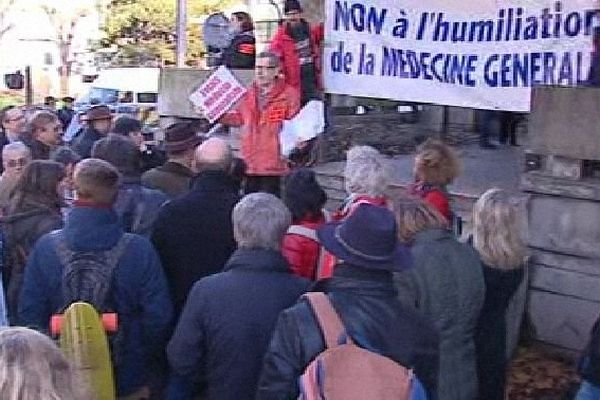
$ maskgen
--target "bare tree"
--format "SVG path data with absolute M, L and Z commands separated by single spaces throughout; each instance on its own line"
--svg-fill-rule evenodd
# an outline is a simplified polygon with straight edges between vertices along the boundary
M 69 81 L 72 71 L 72 65 L 74 61 L 72 57 L 72 47 L 75 30 L 80 19 L 88 15 L 90 11 L 89 5 L 74 5 L 79 2 L 73 2 L 74 7 L 65 7 L 64 3 L 55 5 L 42 4 L 41 7 L 48 17 L 56 33 L 56 40 L 59 51 L 61 64 L 60 67 L 60 85 L 61 95 L 65 96 L 69 94 Z
M 0 41 L 4 35 L 13 27 L 13 24 L 7 21 L 7 16 L 10 9 L 14 4 L 16 0 L 0 0 Z

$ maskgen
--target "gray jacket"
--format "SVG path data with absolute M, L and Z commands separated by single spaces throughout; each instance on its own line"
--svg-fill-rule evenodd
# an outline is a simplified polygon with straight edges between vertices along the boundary
M 469 246 L 458 242 L 450 231 L 434 229 L 417 233 L 412 248 L 414 259 L 414 268 L 397 274 L 395 279 L 399 297 L 402 302 L 418 310 L 438 328 L 440 335 L 440 362 L 438 390 L 440 400 L 473 400 L 477 398 L 477 379 L 476 356 L 473 335 L 484 300 L 485 286 L 479 258 L 473 249 Z

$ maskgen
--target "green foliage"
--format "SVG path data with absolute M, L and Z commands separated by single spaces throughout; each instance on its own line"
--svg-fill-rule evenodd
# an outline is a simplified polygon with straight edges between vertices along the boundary
M 174 63 L 175 58 L 176 32 L 176 0 L 112 0 L 107 10 L 104 28 L 106 35 L 104 46 L 115 44 L 120 48 L 122 57 L 145 58 L 154 57 L 169 63 Z M 212 13 L 232 3 L 232 0 L 187 0 L 188 25 L 187 33 L 188 43 L 187 60 L 191 61 L 201 56 L 204 51 L 204 47 L 201 35 L 200 25 L 190 23 L 191 19 Z

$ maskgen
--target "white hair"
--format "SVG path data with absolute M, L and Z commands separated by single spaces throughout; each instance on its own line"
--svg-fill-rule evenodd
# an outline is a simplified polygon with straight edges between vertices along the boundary
M 291 223 L 291 214 L 282 201 L 273 195 L 265 193 L 255 193 L 246 196 L 235 206 L 232 216 L 235 240 L 240 248 L 253 249 L 261 249 L 280 250 L 282 241 L 285 234 Z
M 355 146 L 348 151 L 347 156 L 347 160 L 344 174 L 345 180 L 345 188 L 348 194 L 352 194 L 374 196 L 382 196 L 386 193 L 389 182 L 389 175 L 382 156 L 377 150 L 369 146 Z
M 66 359 L 62 352 L 51 339 L 42 334 L 27 328 L 15 327 L 0 329 L 0 397 L 4 400 L 81 400 L 90 398 L 85 381 L 81 379 L 77 372 Z
M 2 150 L 2 157 L 5 158 L 7 157 L 8 153 L 13 152 L 18 152 L 30 158 L 31 156 L 31 151 L 29 147 L 22 142 L 18 141 L 16 142 L 10 143 L 4 146 Z

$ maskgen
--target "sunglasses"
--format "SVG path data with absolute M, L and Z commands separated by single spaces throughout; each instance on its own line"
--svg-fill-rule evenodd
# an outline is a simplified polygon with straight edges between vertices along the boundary
M 28 158 L 19 158 L 17 159 L 10 159 L 6 160 L 6 164 L 9 168 L 24 167 L 28 162 L 29 161 Z

